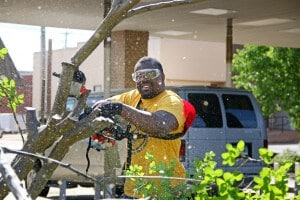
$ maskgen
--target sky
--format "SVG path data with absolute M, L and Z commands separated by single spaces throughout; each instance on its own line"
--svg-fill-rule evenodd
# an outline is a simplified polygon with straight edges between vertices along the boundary
M 17 70 L 22 71 L 33 71 L 33 53 L 41 51 L 41 26 L 33 26 L 14 24 L 4 23 L 0 23 L 0 36 L 5 46 L 8 50 Z M 52 39 L 52 50 L 61 49 L 67 47 L 76 47 L 78 42 L 83 42 L 87 41 L 90 37 L 92 35 L 93 31 L 86 30 L 66 29 L 61 28 L 45 27 L 46 37 L 46 47 L 47 49 L 49 39 Z

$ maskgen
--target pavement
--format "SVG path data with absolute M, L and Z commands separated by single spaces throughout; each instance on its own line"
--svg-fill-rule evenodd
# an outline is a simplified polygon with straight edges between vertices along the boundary
M 66 194 L 65 199 L 68 200 L 94 200 L 94 195 L 95 193 L 94 188 L 88 188 L 80 187 L 79 185 L 79 187 L 68 189 L 66 190 Z M 60 197 L 60 189 L 55 187 L 51 187 L 47 196 L 48 197 L 39 197 L 35 200 L 55 200 L 62 199 L 64 198 Z M 3 200 L 14 200 L 16 199 L 12 193 L 8 193 L 10 194 Z

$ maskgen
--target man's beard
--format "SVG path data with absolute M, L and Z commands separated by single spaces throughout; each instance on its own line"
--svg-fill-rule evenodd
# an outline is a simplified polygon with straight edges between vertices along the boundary
M 141 94 L 141 97 L 144 99 L 150 99 L 158 95 L 156 93 L 155 95 L 152 91 L 152 93 L 146 94 Z
M 161 93 L 164 89 L 165 85 L 164 86 L 164 81 L 163 83 L 160 79 L 160 81 L 158 81 L 158 86 L 153 86 L 152 84 L 151 88 L 152 88 L 151 90 L 146 92 L 142 90 L 142 85 L 138 85 L 137 87 L 141 95 L 142 99 L 150 99 L 155 97 Z

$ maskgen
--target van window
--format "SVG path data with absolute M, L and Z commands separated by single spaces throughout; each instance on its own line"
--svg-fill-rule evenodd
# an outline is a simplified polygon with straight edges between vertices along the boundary
M 66 104 L 66 110 L 71 111 L 74 109 L 76 101 L 76 98 L 72 97 L 68 97 Z
M 91 107 L 98 101 L 102 99 L 100 96 L 90 96 L 88 97 L 86 102 L 89 107 Z
M 189 93 L 188 95 L 188 99 L 190 103 L 194 105 L 195 108 L 197 113 L 196 118 L 193 124 L 192 123 L 192 127 L 215 128 L 220 128 L 223 126 L 222 117 L 219 100 L 218 99 L 217 95 L 213 94 L 209 94 Z
M 222 97 L 224 103 L 224 107 L 225 109 L 227 126 L 230 128 L 256 128 L 257 126 L 257 121 L 255 113 L 251 102 L 248 96 L 244 95 L 223 94 Z

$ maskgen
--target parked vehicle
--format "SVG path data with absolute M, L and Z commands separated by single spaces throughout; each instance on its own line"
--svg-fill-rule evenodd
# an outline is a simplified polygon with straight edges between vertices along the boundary
M 213 151 L 216 155 L 215 159 L 218 163 L 217 167 L 227 171 L 232 171 L 236 167 L 226 167 L 222 165 L 222 161 L 221 154 L 226 151 L 226 144 L 229 143 L 235 145 L 241 140 L 245 140 L 245 155 L 255 159 L 259 159 L 259 148 L 267 147 L 268 143 L 267 138 L 267 134 L 261 110 L 254 96 L 249 92 L 244 90 L 229 88 L 206 87 L 198 86 L 184 86 L 180 87 L 172 87 L 168 88 L 179 94 L 182 98 L 187 100 L 194 105 L 197 113 L 196 119 L 186 134 L 182 139 L 182 143 L 181 160 L 188 172 L 193 175 L 193 161 L 195 157 L 203 158 L 206 152 Z M 263 166 L 262 162 L 248 162 L 239 169 L 244 175 L 250 177 L 257 175 Z
M 25 119 L 24 115 L 20 114 L 16 114 L 16 118 L 19 124 L 16 123 L 13 113 L 0 113 L 0 130 L 4 133 L 19 133 L 19 127 L 22 131 L 26 129 L 25 123 L 24 119 Z M 17 126 L 19 125 L 20 127 Z

